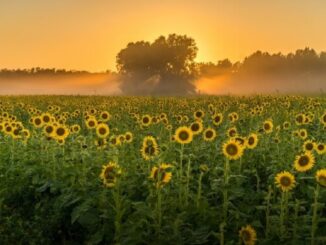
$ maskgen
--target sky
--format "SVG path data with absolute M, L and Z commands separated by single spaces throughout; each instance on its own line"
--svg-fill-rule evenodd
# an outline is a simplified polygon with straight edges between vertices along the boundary
M 318 52 L 326 50 L 326 32 L 323 25 L 326 21 L 326 0 L 320 0 L 309 1 L 305 0 L 195 0 L 57 0 L 0 0 L 0 68 L 7 68 L 11 69 L 36 67 L 61 68 L 96 72 L 115 69 L 116 54 L 130 42 L 139 40 L 154 41 L 158 36 L 172 33 L 185 34 L 195 39 L 199 49 L 197 61 L 216 61 L 227 58 L 234 62 L 242 59 L 257 50 L 288 53 L 300 48 L 309 47 L 313 48 Z

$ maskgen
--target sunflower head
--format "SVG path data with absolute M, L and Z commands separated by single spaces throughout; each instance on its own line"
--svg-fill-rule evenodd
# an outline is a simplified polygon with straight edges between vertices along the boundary
M 287 192 L 291 190 L 295 187 L 295 183 L 296 184 L 294 175 L 287 171 L 285 171 L 278 173 L 275 177 L 275 183 L 283 192 Z
M 246 144 L 246 147 L 250 149 L 254 149 L 257 146 L 258 142 L 258 135 L 254 133 L 252 133 L 248 136 Z
M 177 128 L 177 129 L 174 136 L 176 141 L 177 142 L 181 144 L 188 144 L 192 142 L 193 138 L 193 133 L 191 129 L 185 126 L 184 126 Z
M 296 156 L 296 158 L 294 164 L 294 168 L 299 172 L 305 172 L 309 170 L 314 166 L 315 160 L 314 155 L 310 152 L 308 151 L 300 155 Z
M 159 188 L 169 183 L 172 177 L 171 168 L 173 167 L 171 164 L 163 163 L 158 166 L 158 167 L 156 166 L 152 168 L 149 178 L 154 181 L 155 184 L 157 188 Z
M 103 139 L 107 138 L 110 132 L 109 127 L 107 124 L 103 123 L 99 123 L 96 128 L 96 133 L 99 138 Z
M 113 162 L 109 162 L 107 165 L 103 165 L 102 168 L 102 169 L 100 176 L 101 180 L 102 178 L 103 183 L 106 187 L 111 188 L 115 186 L 117 180 L 120 176 L 122 172 L 121 168 L 120 167 L 117 163 Z
M 316 143 L 310 140 L 306 140 L 303 145 L 303 147 L 302 145 L 303 151 L 309 151 L 309 152 L 314 150 Z
M 251 225 L 247 225 L 247 226 L 242 227 L 239 232 L 239 236 L 244 245 L 253 245 L 255 244 L 257 239 L 257 235 L 255 230 Z
M 203 137 L 205 141 L 209 141 L 209 142 L 214 140 L 216 137 L 216 131 L 212 128 L 208 128 L 206 129 L 205 129 L 203 133 Z
M 317 154 L 321 155 L 326 153 L 326 148 L 325 144 L 321 143 L 317 143 L 319 144 L 315 144 L 315 149 L 317 153 Z
M 190 128 L 194 135 L 200 134 L 203 130 L 203 125 L 201 121 L 197 120 L 197 121 L 192 123 L 190 126 Z
M 243 154 L 244 149 L 239 142 L 234 139 L 230 139 L 230 140 L 223 144 L 223 153 L 228 159 L 235 160 L 241 157 Z
M 264 120 L 263 127 L 264 132 L 268 134 L 272 132 L 273 130 L 273 122 L 270 120 L 266 120 L 265 122 Z
M 322 187 L 326 187 L 326 168 L 322 169 L 321 169 L 317 171 L 315 176 L 316 178 L 316 180 L 320 186 L 321 185 Z
M 223 119 L 223 114 L 219 113 L 217 113 L 212 116 L 213 124 L 216 126 L 220 125 L 222 123 Z

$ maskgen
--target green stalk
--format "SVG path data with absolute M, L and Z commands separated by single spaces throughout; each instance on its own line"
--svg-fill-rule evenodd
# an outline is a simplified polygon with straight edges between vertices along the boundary
M 196 205 L 198 209 L 200 205 L 201 194 L 202 190 L 202 182 L 203 172 L 201 172 L 198 180 L 198 190 L 197 192 Z
M 280 234 L 281 240 L 283 240 L 286 233 L 286 227 L 284 223 L 287 215 L 288 201 L 288 192 L 284 191 L 286 192 L 282 192 L 281 205 L 280 222 Z
M 268 237 L 270 229 L 270 202 L 272 193 L 272 189 L 270 185 L 269 187 L 268 192 L 266 199 L 266 217 L 265 232 L 265 236 Z
M 312 218 L 311 235 L 311 244 L 314 245 L 316 244 L 315 238 L 316 230 L 317 232 L 318 222 L 318 215 L 317 217 L 318 211 L 318 200 L 320 189 L 320 187 L 318 183 L 317 182 L 316 190 L 315 188 L 314 195 L 313 212 Z

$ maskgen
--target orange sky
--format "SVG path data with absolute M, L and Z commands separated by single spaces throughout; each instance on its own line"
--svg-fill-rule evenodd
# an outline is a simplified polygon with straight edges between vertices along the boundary
M 170 33 L 187 34 L 195 39 L 199 48 L 198 61 L 216 61 L 227 57 L 234 61 L 240 60 L 258 49 L 271 52 L 281 52 L 285 53 L 309 46 L 319 51 L 326 50 L 326 33 L 323 29 L 323 23 L 326 23 L 326 0 L 309 1 L 305 0 L 276 0 L 272 1 L 252 0 L 163 0 L 118 0 L 57 0 L 53 1 L 37 0 L 0 0 L 0 68 L 28 68 L 38 66 L 94 71 L 115 70 L 115 55 L 131 41 L 145 40 L 152 41 L 161 34 L 166 35 Z

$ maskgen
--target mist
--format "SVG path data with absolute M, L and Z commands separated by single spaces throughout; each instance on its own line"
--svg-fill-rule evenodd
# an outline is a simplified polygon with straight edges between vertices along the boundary
M 10 78 L 0 77 L 0 87 L 1 85 L 0 94 L 3 95 L 36 95 L 45 94 L 68 95 L 114 95 L 122 93 L 118 87 L 118 82 L 116 76 L 111 74 L 87 74 L 85 75 L 54 76 L 52 75 L 44 75 L 36 77 L 26 76 L 22 76 L 15 78 Z

